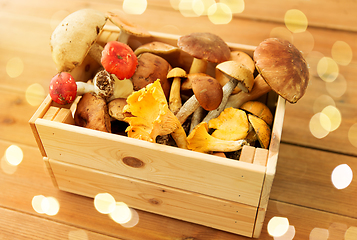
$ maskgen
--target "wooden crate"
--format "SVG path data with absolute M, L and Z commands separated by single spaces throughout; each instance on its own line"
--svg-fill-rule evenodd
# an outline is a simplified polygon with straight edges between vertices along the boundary
M 49 96 L 44 101 L 30 120 L 30 124 L 48 170 L 55 186 L 62 190 L 90 197 L 105 192 L 109 193 L 118 201 L 123 201 L 131 207 L 183 220 L 250 237 L 259 237 L 262 228 L 277 163 L 279 146 L 285 110 L 285 100 L 270 91 L 265 99 L 269 99 L 267 104 L 273 111 L 275 116 L 269 150 L 250 146 L 244 147 L 239 161 L 139 140 L 119 135 L 88 129 L 74 125 L 73 114 L 76 104 L 65 106 L 60 106 L 54 103 Z M 136 46 L 154 40 L 161 41 L 175 45 L 178 36 L 151 32 L 153 37 L 142 39 L 131 39 L 128 45 Z M 99 39 L 99 43 L 117 39 L 118 30 L 108 25 L 103 31 Z M 228 43 L 232 50 L 242 50 L 251 55 L 256 47 L 238 44 Z M 183 63 L 189 66 L 191 60 L 189 56 L 183 56 Z

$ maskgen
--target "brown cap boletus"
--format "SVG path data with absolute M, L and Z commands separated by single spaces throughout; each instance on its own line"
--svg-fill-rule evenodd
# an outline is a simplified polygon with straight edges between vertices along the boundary
M 309 80 L 309 71 L 307 63 L 298 49 L 292 44 L 286 40 L 275 38 L 268 38 L 259 44 L 255 51 L 253 57 L 258 71 L 263 78 L 274 91 L 291 103 L 296 103 L 305 93 Z
M 211 33 L 206 33 L 197 32 L 182 36 L 179 38 L 177 43 L 179 48 L 190 55 L 194 58 L 189 73 L 202 72 L 206 72 L 207 62 L 220 63 L 229 60 L 230 56 L 230 50 L 227 44 L 220 37 L 216 35 Z
M 74 117 L 75 123 L 76 125 L 96 130 L 107 132 L 111 132 L 111 125 L 110 118 L 106 101 L 101 97 L 94 93 L 85 93 L 82 97 L 78 103 L 76 111 Z
M 138 64 L 135 72 L 131 79 L 134 87 L 134 90 L 137 91 L 145 87 L 149 84 L 154 82 L 158 79 L 160 79 L 160 83 L 167 99 L 169 99 L 169 96 L 171 87 L 171 83 L 167 80 L 167 76 L 168 72 L 172 69 L 171 65 L 163 58 L 154 54 L 150 53 L 142 53 L 138 58 Z

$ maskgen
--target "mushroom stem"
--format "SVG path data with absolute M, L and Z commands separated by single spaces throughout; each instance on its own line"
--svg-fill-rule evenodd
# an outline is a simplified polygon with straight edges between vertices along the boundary
M 94 92 L 95 90 L 95 88 L 93 84 L 82 82 L 76 82 L 77 86 L 77 96 L 81 96 L 85 94 L 85 93 Z
M 185 131 L 181 124 L 170 134 L 176 143 L 177 147 L 184 149 L 188 149 L 187 144 L 187 136 Z
M 181 78 L 179 77 L 174 77 L 172 82 L 170 91 L 169 100 L 169 107 L 172 112 L 176 115 L 180 109 L 182 105 L 181 94 L 180 95 L 181 82 Z
M 226 105 L 225 108 L 231 107 L 235 108 L 239 108 L 243 103 L 256 99 L 273 89 L 271 89 L 271 88 L 259 74 L 255 79 L 255 83 L 253 88 L 251 92 L 250 93 L 240 92 L 234 95 L 231 95 L 228 100 Z
M 205 111 L 201 106 L 197 108 L 192 115 L 191 121 L 190 130 L 189 132 L 193 132 L 192 131 L 201 121 L 204 116 Z
M 120 30 L 121 30 L 117 40 L 119 42 L 127 44 L 128 42 L 129 37 L 130 35 L 125 31 L 121 28 Z
M 195 96 L 196 95 L 192 95 L 183 105 L 180 109 L 176 115 L 176 116 L 181 124 L 183 124 L 186 120 L 200 105 Z
M 92 46 L 89 50 L 88 55 L 90 55 L 95 61 L 101 65 L 102 65 L 101 62 L 102 52 L 104 48 L 100 45 L 97 43 L 93 44 Z
M 205 60 L 200 59 L 196 58 L 193 58 L 193 61 L 191 65 L 189 73 L 205 73 L 206 71 L 208 62 Z
M 238 80 L 232 78 L 223 86 L 222 91 L 223 89 L 223 97 L 221 103 L 217 109 L 210 111 L 202 121 L 207 123 L 212 119 L 218 117 L 220 114 L 225 108 L 228 100 L 235 87 L 237 86 L 238 82 Z

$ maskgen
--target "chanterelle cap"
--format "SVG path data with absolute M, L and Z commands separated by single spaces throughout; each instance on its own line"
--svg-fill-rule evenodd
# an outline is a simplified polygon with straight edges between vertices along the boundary
M 211 33 L 206 33 L 197 32 L 182 36 L 178 40 L 177 44 L 180 49 L 194 57 L 200 59 L 206 60 L 210 62 L 218 63 L 226 61 L 230 58 L 230 50 L 227 44 L 220 37 L 216 35 Z
M 253 57 L 258 71 L 271 88 L 285 99 L 291 103 L 297 102 L 305 93 L 309 80 L 309 72 L 307 63 L 298 49 L 292 44 L 286 40 L 275 38 L 268 38 L 259 44 L 255 51 Z

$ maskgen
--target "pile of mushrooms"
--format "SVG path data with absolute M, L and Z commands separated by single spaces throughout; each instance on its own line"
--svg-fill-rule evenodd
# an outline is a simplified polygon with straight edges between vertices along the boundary
M 144 29 L 128 22 L 118 14 L 111 12 L 105 14 L 92 9 L 83 9 L 69 15 L 60 23 L 51 36 L 51 50 L 58 72 L 50 82 L 49 91 L 54 102 L 61 104 L 72 104 L 75 99 L 79 99 L 74 116 L 76 125 L 110 133 L 119 133 L 130 137 L 155 143 L 160 143 L 200 152 L 214 154 L 219 154 L 233 158 L 231 154 L 239 152 L 245 144 L 269 148 L 273 114 L 267 105 L 261 102 L 259 98 L 270 91 L 274 91 L 292 104 L 296 102 L 305 94 L 309 79 L 307 63 L 297 48 L 286 40 L 269 38 L 261 42 L 254 52 L 253 57 L 241 51 L 231 51 L 227 44 L 216 34 L 197 32 L 182 36 L 178 40 L 176 46 L 154 41 L 135 48 L 129 47 L 128 42 L 131 35 L 147 38 L 151 34 Z M 103 46 L 96 43 L 101 31 L 108 20 L 120 28 L 120 35 L 117 41 L 110 41 Z M 183 65 L 180 59 L 181 55 L 191 56 L 192 62 L 190 66 Z M 113 131 L 113 124 L 124 123 L 122 131 Z

